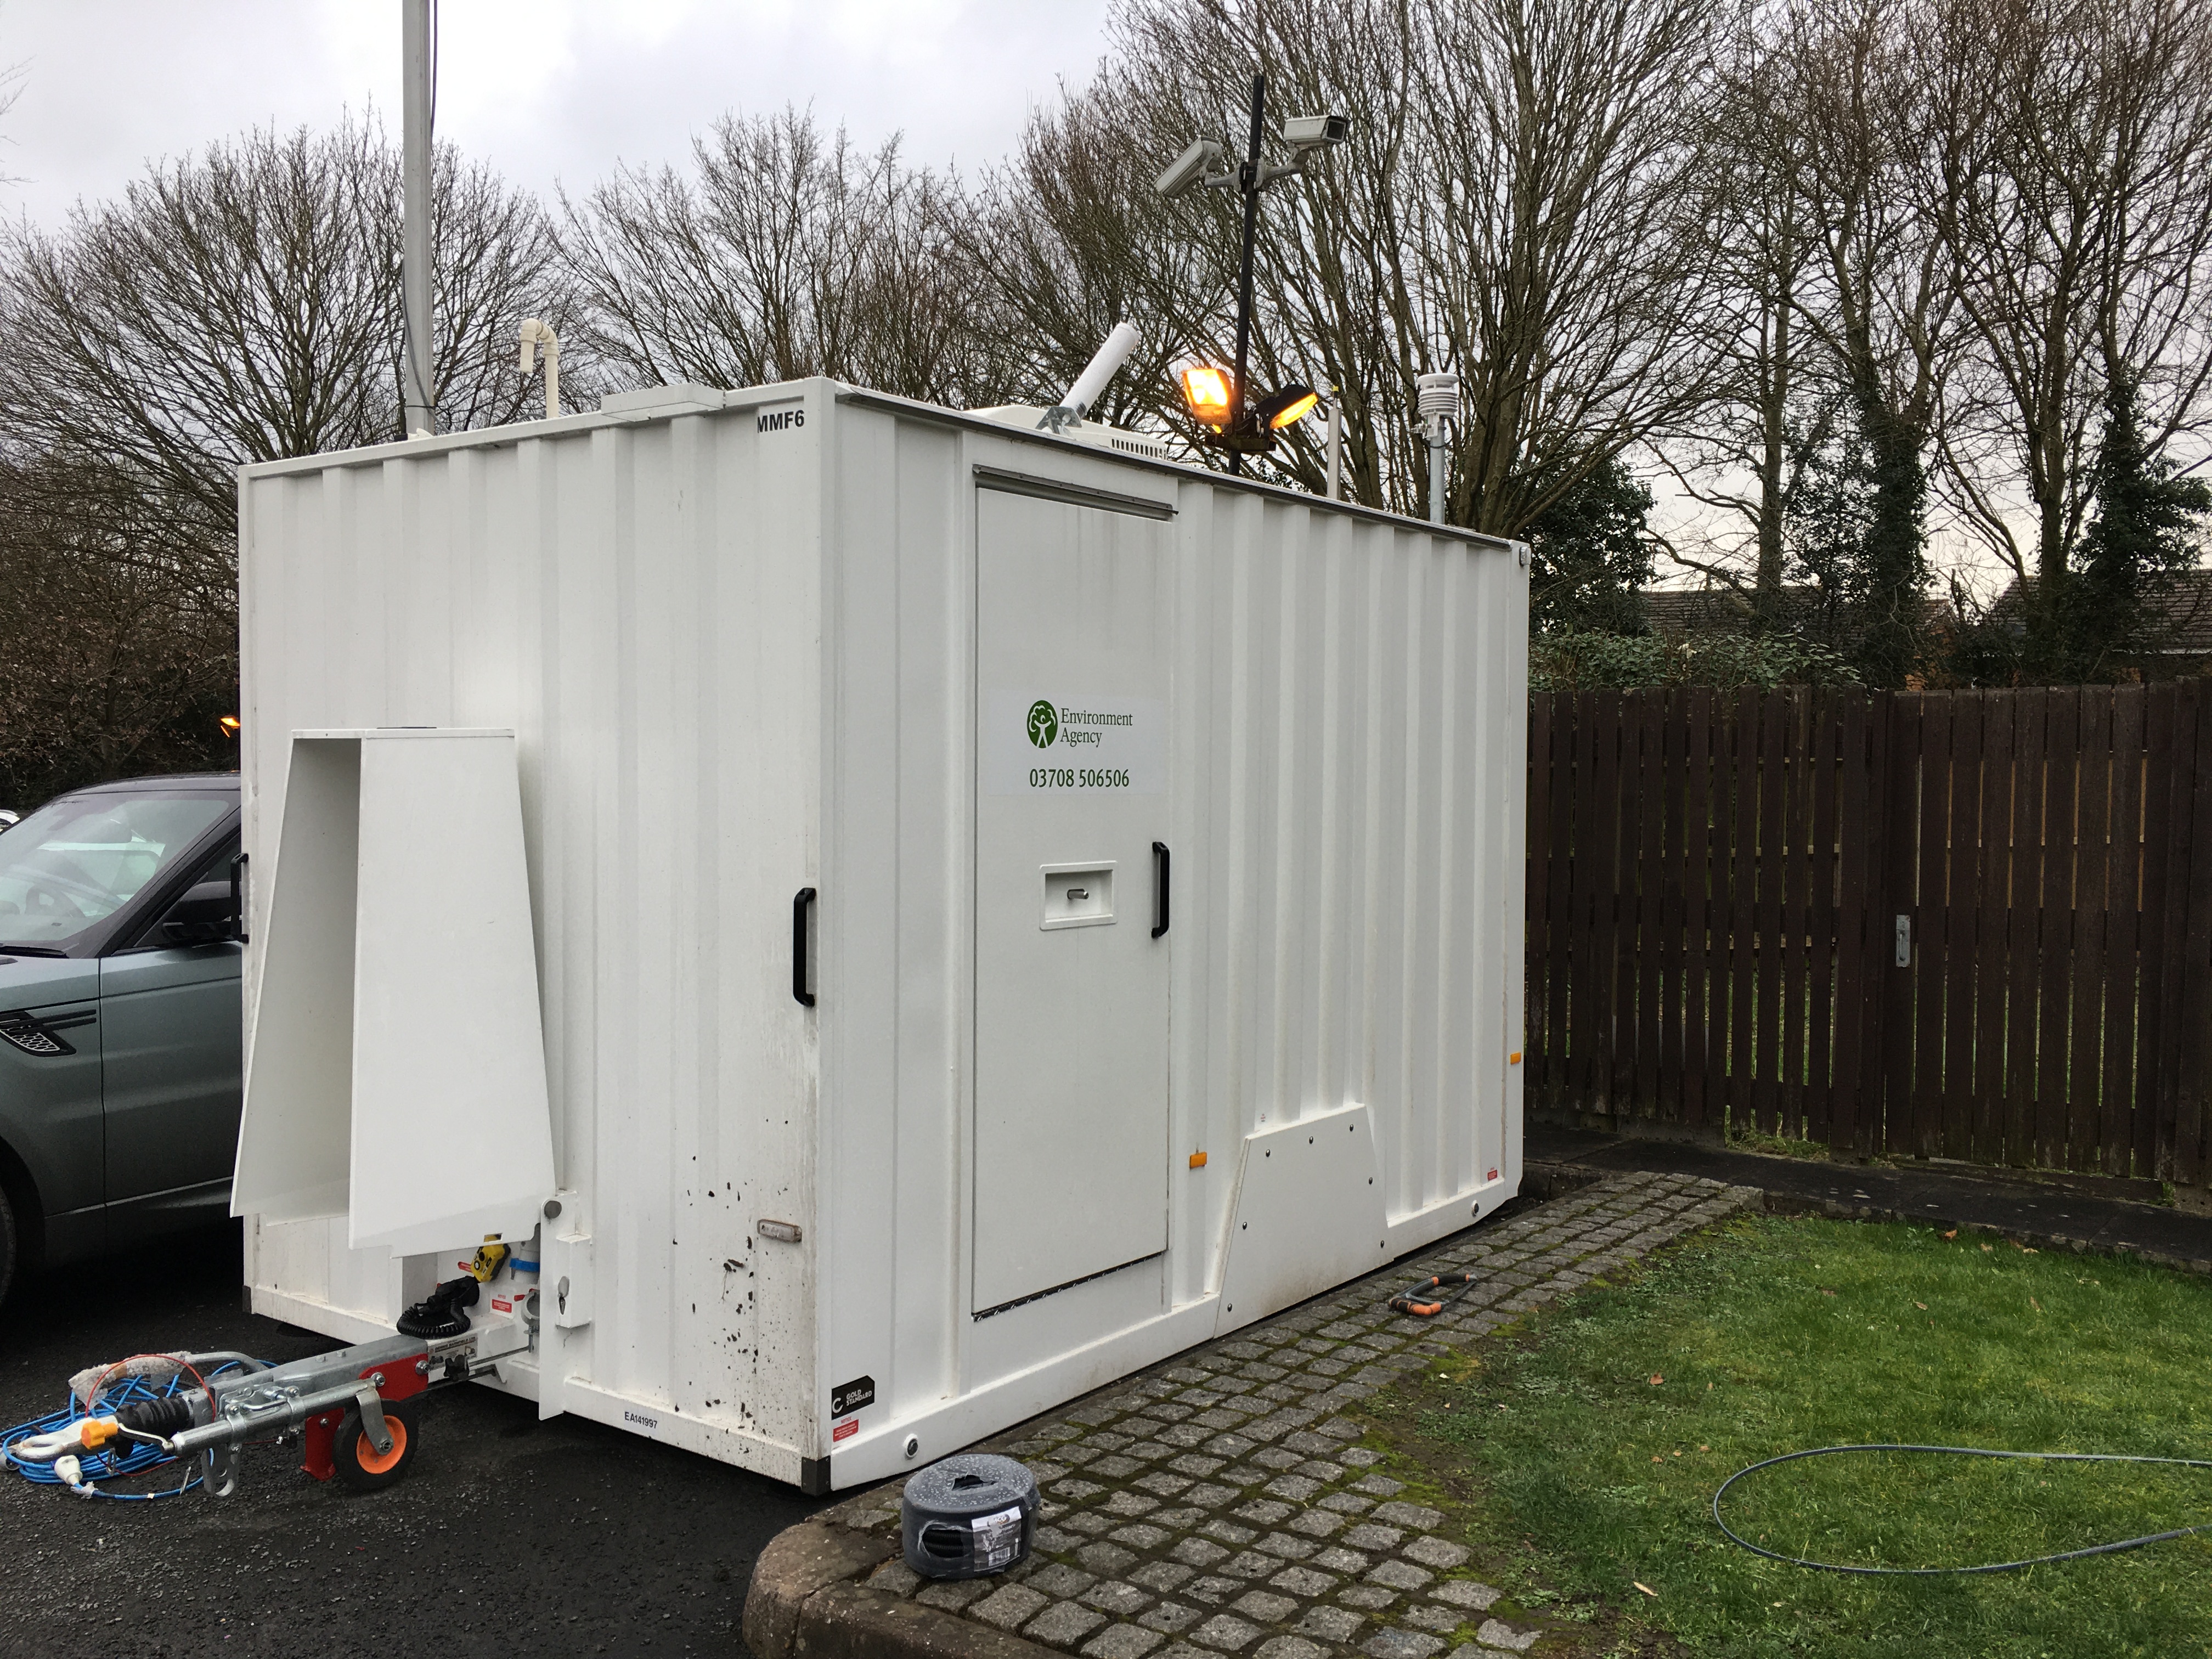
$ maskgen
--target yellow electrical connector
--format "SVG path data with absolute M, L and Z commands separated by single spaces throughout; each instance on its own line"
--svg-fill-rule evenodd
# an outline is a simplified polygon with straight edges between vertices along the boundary
M 508 1246 L 500 1242 L 497 1235 L 488 1235 L 476 1252 L 469 1271 L 479 1283 L 489 1283 L 510 1253 Z

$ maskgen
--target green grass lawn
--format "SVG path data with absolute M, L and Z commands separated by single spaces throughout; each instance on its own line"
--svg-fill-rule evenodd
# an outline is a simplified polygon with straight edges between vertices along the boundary
M 1401 1454 L 1398 1472 L 1463 1516 L 1477 1562 L 1523 1611 L 1576 1620 L 1537 1650 L 1914 1659 L 2203 1658 L 2212 1654 L 2212 1534 L 2112 1556 L 1987 1577 L 1878 1580 L 1807 1571 L 1752 1557 L 1720 1536 L 1710 1513 L 1714 1488 L 1736 1468 L 1779 1452 L 1841 1442 L 1903 1442 L 2212 1458 L 2212 1280 L 2110 1258 L 2026 1251 L 2008 1243 L 1904 1226 L 1751 1217 L 1684 1243 L 1622 1286 L 1594 1285 L 1561 1308 L 1431 1365 L 1378 1412 L 1377 1442 Z M 2012 1559 L 2212 1520 L 2212 1471 L 1878 1455 L 1803 1461 L 1760 1474 L 1730 1492 L 1727 1513 L 1737 1531 L 1792 1554 L 1873 1565 L 1923 1566 Z

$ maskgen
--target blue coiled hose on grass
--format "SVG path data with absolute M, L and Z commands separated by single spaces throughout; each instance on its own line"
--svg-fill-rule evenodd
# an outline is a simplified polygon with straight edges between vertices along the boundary
M 2212 1470 L 2212 1461 L 2112 1454 L 2080 1454 L 2015 1451 L 1950 1446 L 1886 1444 L 1847 1444 L 1795 1451 L 1761 1461 L 1735 1473 L 1717 1490 L 1711 1504 L 1715 1522 L 1730 1540 L 1758 1556 L 1803 1568 L 1861 1576 L 1952 1576 L 1995 1573 L 2127 1551 L 2151 1544 L 2212 1531 L 2212 1522 L 2015 1561 L 1946 1567 L 1911 1568 L 1846 1565 L 1790 1556 L 1753 1544 L 1729 1528 L 1722 1515 L 1722 1500 L 1731 1486 L 1762 1470 L 1795 1460 L 1849 1454 L 1925 1454 L 2051 1462 L 2154 1464 Z

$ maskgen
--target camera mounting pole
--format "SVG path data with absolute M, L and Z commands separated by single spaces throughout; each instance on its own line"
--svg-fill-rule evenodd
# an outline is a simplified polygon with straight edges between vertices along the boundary
M 1237 185 L 1244 198 L 1244 207 L 1235 372 L 1232 391 L 1231 431 L 1241 430 L 1248 404 L 1246 391 L 1253 294 L 1253 268 L 1259 200 L 1267 181 L 1262 173 L 1261 156 L 1265 108 L 1265 73 L 1255 73 L 1252 86 L 1249 142 L 1247 158 L 1237 173 Z M 1231 450 L 1230 464 L 1231 474 L 1242 474 L 1243 453 Z

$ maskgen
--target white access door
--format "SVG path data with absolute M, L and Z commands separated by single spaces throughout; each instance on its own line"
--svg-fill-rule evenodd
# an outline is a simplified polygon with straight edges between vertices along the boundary
M 1170 931 L 1158 934 L 1172 874 L 1167 768 L 1170 658 L 1170 528 L 1160 518 L 978 486 L 975 1250 L 974 1310 L 979 1313 L 1158 1255 L 1166 1247 Z

